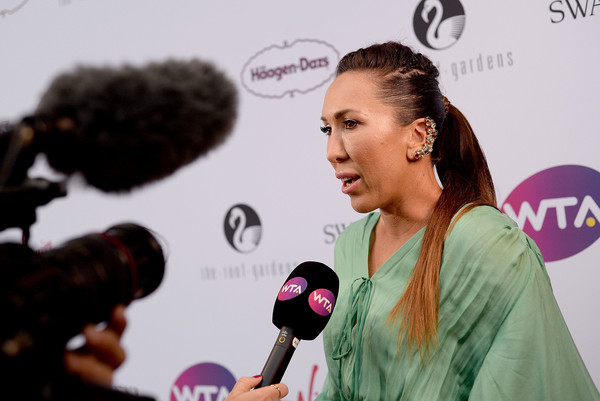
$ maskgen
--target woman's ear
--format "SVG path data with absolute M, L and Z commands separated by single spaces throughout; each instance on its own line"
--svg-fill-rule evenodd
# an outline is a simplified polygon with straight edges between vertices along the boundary
M 412 122 L 408 127 L 409 131 L 408 139 L 407 154 L 407 158 L 414 160 L 419 159 L 415 156 L 418 150 L 423 149 L 426 143 L 427 133 L 426 118 L 421 118 Z

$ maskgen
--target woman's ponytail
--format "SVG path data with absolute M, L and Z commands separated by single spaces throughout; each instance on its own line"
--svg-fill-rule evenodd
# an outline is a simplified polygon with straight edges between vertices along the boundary
M 496 199 L 494 187 L 485 157 L 469 123 L 461 112 L 442 96 L 437 79 L 440 73 L 428 58 L 397 42 L 386 42 L 352 52 L 342 58 L 338 64 L 337 75 L 353 70 L 372 72 L 380 77 L 381 99 L 396 108 L 398 121 L 402 124 L 408 124 L 419 118 L 430 117 L 436 122 L 439 132 L 431 154 L 431 162 L 436 169 L 442 185 L 442 193 L 427 224 L 417 262 L 404 292 L 389 316 L 391 323 L 400 319 L 399 344 L 405 334 L 409 348 L 416 343 L 422 356 L 436 340 L 439 304 L 439 277 L 444 241 L 451 228 L 450 223 L 462 207 L 461 215 L 457 215 L 454 222 L 465 212 L 478 205 L 488 205 L 496 207 Z
M 496 207 L 496 199 L 494 187 L 485 157 L 470 125 L 462 113 L 445 99 L 447 110 L 446 117 L 441 127 L 432 152 L 432 159 L 443 187 L 442 191 L 425 231 L 419 256 L 406 290 L 390 314 L 390 321 L 396 321 L 400 316 L 400 339 L 405 333 L 409 348 L 416 343 L 419 349 L 422 359 L 432 343 L 436 343 L 439 306 L 439 279 L 444 241 L 451 228 L 450 223 L 459 210 L 466 206 L 456 218 L 454 223 L 466 212 L 479 205 L 488 205 Z

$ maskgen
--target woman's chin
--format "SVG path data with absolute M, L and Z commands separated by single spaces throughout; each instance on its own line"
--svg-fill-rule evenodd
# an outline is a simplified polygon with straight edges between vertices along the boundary
M 354 210 L 359 213 L 368 213 L 373 211 L 377 209 L 377 207 L 373 205 L 369 204 L 365 202 L 361 202 L 358 198 L 351 197 L 351 205 Z

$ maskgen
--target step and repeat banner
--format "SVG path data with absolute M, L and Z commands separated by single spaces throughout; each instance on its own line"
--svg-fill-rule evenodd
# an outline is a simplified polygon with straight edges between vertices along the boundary
M 213 63 L 235 83 L 239 93 L 239 110 L 234 129 L 225 143 L 160 181 L 120 194 L 106 194 L 73 175 L 69 181 L 68 195 L 38 208 L 29 243 L 36 250 L 58 247 L 67 240 L 103 230 L 117 223 L 132 222 L 149 228 L 159 236 L 168 258 L 163 284 L 147 298 L 132 303 L 127 311 L 129 323 L 124 339 L 129 358 L 115 375 L 119 388 L 169 401 L 223 400 L 238 377 L 259 374 L 279 332 L 271 322 L 273 303 L 286 277 L 300 262 L 314 260 L 332 266 L 334 242 L 347 225 L 363 217 L 353 211 L 325 157 L 326 137 L 319 131 L 322 100 L 338 61 L 347 52 L 379 41 L 398 40 L 424 53 L 438 65 L 443 92 L 470 120 L 486 153 L 497 188 L 500 205 L 541 247 L 553 285 L 555 295 L 581 354 L 596 384 L 600 386 L 600 306 L 600 170 L 598 121 L 600 113 L 600 2 L 596 0 L 478 1 L 471 0 L 331 1 L 278 2 L 273 0 L 208 2 L 187 0 L 0 0 L 0 124 L 5 127 L 34 112 L 39 100 L 55 77 L 80 65 L 117 68 L 128 65 L 142 68 L 146 63 L 197 58 Z M 311 401 L 319 392 L 326 374 L 321 337 L 301 342 L 283 379 L 290 387 L 289 400 Z M 53 180 L 63 179 L 39 157 L 29 173 Z M 10 228 L 0 233 L 2 242 L 19 238 L 20 232 Z

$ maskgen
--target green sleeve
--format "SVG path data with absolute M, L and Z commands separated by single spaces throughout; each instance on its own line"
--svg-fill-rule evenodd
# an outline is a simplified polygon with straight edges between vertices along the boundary
M 600 396 L 582 360 L 569 332 L 552 292 L 547 274 L 542 264 L 539 268 L 532 269 L 527 284 L 497 333 L 479 371 L 470 394 L 469 400 L 476 401 L 524 400 L 531 401 L 591 401 L 600 400 Z

